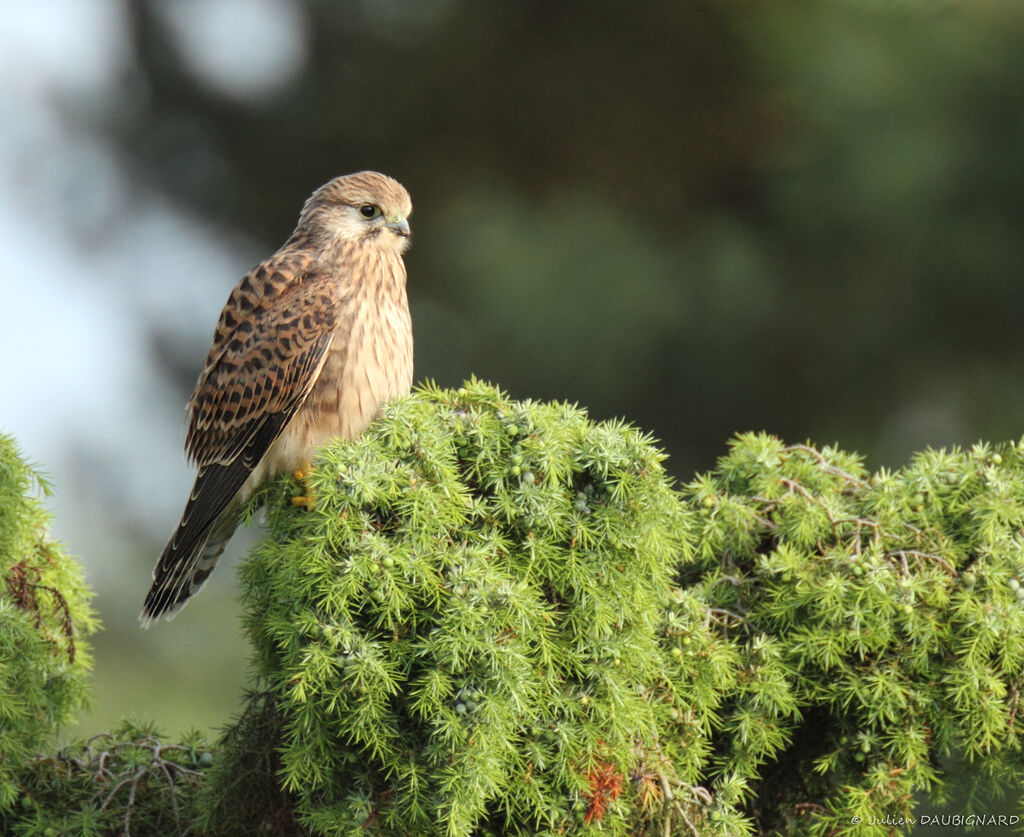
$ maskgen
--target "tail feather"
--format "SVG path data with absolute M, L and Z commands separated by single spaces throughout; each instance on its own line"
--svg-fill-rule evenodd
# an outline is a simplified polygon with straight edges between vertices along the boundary
M 165 548 L 154 570 L 154 580 L 146 598 L 140 617 L 142 627 L 147 628 L 162 616 L 170 620 L 181 610 L 190 598 L 201 590 L 218 561 L 240 520 L 241 504 L 236 502 L 230 504 L 199 540 L 187 539 L 187 544 L 180 544 L 183 523 Z
M 255 428 L 247 431 L 243 448 L 226 464 L 215 462 L 201 466 L 177 529 L 160 556 L 153 573 L 154 581 L 147 595 L 140 619 L 143 627 L 147 627 L 161 616 L 173 617 L 204 584 L 238 524 L 245 504 L 255 487 L 254 470 L 291 416 L 291 411 L 263 415 Z

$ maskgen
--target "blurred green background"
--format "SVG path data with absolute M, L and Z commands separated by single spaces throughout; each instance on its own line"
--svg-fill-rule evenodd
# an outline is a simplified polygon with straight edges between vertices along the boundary
M 414 197 L 414 245 L 407 258 L 418 377 L 455 385 L 473 372 L 522 397 L 578 401 L 599 418 L 625 416 L 662 440 L 678 479 L 711 466 L 734 431 L 753 429 L 860 450 L 873 466 L 901 464 L 915 449 L 1024 434 L 1024 234 L 1024 6 L 1014 0 L 806 0 L 684 0 L 636 5 L 593 0 L 472 3 L 468 0 L 159 0 L 12 2 L 1 13 L 0 194 L 3 385 L 0 422 L 56 480 L 56 531 L 86 563 L 107 629 L 97 640 L 96 708 L 77 731 L 92 732 L 127 712 L 155 719 L 166 731 L 223 724 L 234 709 L 246 674 L 231 568 L 226 565 L 176 621 L 142 633 L 135 622 L 153 562 L 179 515 L 191 479 L 182 455 L 183 410 L 225 295 L 246 270 L 285 239 L 308 192 L 332 176 L 371 167 L 401 179 Z M 227 558 L 243 553 L 250 533 L 236 537 Z

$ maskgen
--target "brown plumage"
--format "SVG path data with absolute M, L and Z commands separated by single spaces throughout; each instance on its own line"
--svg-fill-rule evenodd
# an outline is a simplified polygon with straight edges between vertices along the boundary
M 248 273 L 232 291 L 219 319 L 210 351 L 188 406 L 187 452 L 199 469 L 179 526 L 158 560 L 140 618 L 145 627 L 164 614 L 170 619 L 205 582 L 236 527 L 245 503 L 263 480 L 276 473 L 295 470 L 311 460 L 315 449 L 333 438 L 354 439 L 368 426 L 385 400 L 409 391 L 412 380 L 412 330 L 406 295 L 406 273 L 402 255 L 408 245 L 411 199 L 397 181 L 376 172 L 362 172 L 334 179 L 315 191 L 303 208 L 296 229 L 279 251 Z

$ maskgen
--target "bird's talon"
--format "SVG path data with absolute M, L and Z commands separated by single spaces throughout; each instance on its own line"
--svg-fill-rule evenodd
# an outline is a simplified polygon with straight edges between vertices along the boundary
M 315 498 L 311 495 L 300 495 L 292 497 L 291 500 L 293 506 L 300 507 L 298 506 L 304 507 L 308 510 L 312 511 L 315 507 Z
M 297 507 L 301 506 L 309 510 L 313 510 L 315 506 L 315 500 L 313 492 L 310 487 L 306 482 L 311 475 L 313 470 L 311 462 L 303 461 L 294 472 L 294 476 L 296 480 L 304 490 L 304 494 L 292 498 L 292 504 Z
M 301 483 L 312 474 L 312 464 L 304 460 L 293 473 L 295 480 Z

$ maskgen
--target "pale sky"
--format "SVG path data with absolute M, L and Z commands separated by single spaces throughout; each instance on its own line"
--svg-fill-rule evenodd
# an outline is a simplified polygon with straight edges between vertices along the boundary
M 133 68 L 119 5 L 102 0 L 6 0 L 0 24 L 0 246 L 0 352 L 4 359 L 0 403 L 0 430 L 15 434 L 26 456 L 50 476 L 56 487 L 54 532 L 85 562 L 92 584 L 102 586 L 105 575 L 124 573 L 115 557 L 133 547 L 119 542 L 119 524 L 111 515 L 113 502 L 123 518 L 159 539 L 172 531 L 192 478 L 183 453 L 184 403 L 158 376 L 152 355 L 147 315 L 157 318 L 195 354 L 197 372 L 226 293 L 261 254 L 254 243 L 227 239 L 130 182 L 130 168 L 88 131 L 75 115 L 117 93 L 119 83 Z M 165 12 L 178 46 L 197 72 L 227 94 L 243 99 L 274 93 L 303 67 L 304 37 L 295 7 L 282 0 L 185 0 Z
M 159 551 L 179 518 L 194 475 L 184 456 L 184 395 L 163 379 L 154 350 L 153 325 L 199 373 L 221 307 L 234 283 L 265 254 L 266 245 L 226 234 L 140 186 L 134 164 L 88 129 L 126 95 L 145 95 L 124 29 L 122 5 L 108 0 L 4 0 L 0 20 L 0 253 L 0 431 L 14 434 L 25 456 L 49 476 L 55 488 L 53 533 L 83 565 L 107 631 L 95 637 L 94 706 L 69 733 L 85 735 L 108 727 L 126 714 L 155 719 L 166 732 L 219 727 L 235 712 L 245 679 L 246 653 L 237 622 L 237 586 L 229 563 L 252 544 L 254 533 L 240 532 L 227 551 L 225 566 L 183 617 L 142 633 L 135 622 Z M 195 73 L 224 94 L 244 101 L 281 94 L 305 58 L 305 34 L 291 0 L 182 0 L 164 13 L 177 46 Z

